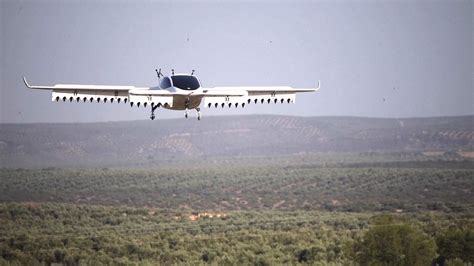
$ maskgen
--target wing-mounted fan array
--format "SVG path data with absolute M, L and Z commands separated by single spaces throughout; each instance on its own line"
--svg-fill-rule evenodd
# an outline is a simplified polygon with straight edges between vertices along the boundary
M 134 89 L 129 91 L 130 103 L 132 107 L 135 104 L 138 108 L 142 105 L 146 108 L 148 104 L 151 106 L 155 106 L 162 107 L 160 106 L 169 107 L 173 107 L 173 94 L 168 91 L 164 90 L 152 90 Z
M 127 103 L 128 99 L 128 91 L 124 90 L 90 90 L 84 89 L 80 90 L 76 89 L 52 89 L 52 100 L 57 102 L 61 101 L 66 102 L 64 101 L 74 102 L 72 101 L 81 102 L 101 102 L 108 103 L 106 102 L 115 103 Z
M 204 105 L 210 108 L 213 107 L 223 107 L 227 106 L 230 107 L 234 105 L 236 107 L 240 105 L 244 106 L 246 97 L 248 97 L 248 92 L 239 88 L 218 87 L 210 89 L 203 89 Z
M 51 86 L 33 86 L 27 83 L 26 78 L 23 78 L 24 83 L 28 88 L 33 89 L 48 90 L 52 91 L 52 100 L 57 102 L 61 101 L 66 102 L 66 101 L 73 102 L 99 102 L 108 103 L 106 102 L 115 103 L 127 103 L 129 99 L 129 91 L 136 90 L 143 90 L 149 88 L 140 88 L 132 86 L 115 86 L 93 85 L 58 84 Z
M 130 103 L 130 105 L 140 107 L 140 106 L 147 107 L 147 105 L 156 106 L 172 106 L 173 102 L 173 95 L 167 91 L 159 90 L 154 90 L 146 87 L 124 86 L 85 85 L 63 84 L 57 84 L 53 86 L 31 86 L 24 77 L 24 82 L 27 87 L 33 89 L 49 90 L 52 91 L 52 101 L 61 102 L 78 102 L 101 103 Z
M 256 104 L 285 103 L 294 103 L 296 98 L 294 93 L 286 93 L 282 94 L 272 93 L 259 93 L 257 94 L 250 94 L 247 96 L 234 96 L 212 97 L 205 97 L 205 101 L 204 105 L 209 108 L 215 108 L 222 107 L 220 108 L 229 107 L 244 107 L 250 104 Z
M 204 94 L 205 100 L 204 105 L 209 108 L 228 107 L 244 107 L 249 104 L 267 104 L 274 103 L 272 104 L 295 103 L 297 92 L 311 92 L 319 89 L 319 84 L 317 89 L 294 89 L 290 87 L 218 87 L 210 89 L 204 89 Z

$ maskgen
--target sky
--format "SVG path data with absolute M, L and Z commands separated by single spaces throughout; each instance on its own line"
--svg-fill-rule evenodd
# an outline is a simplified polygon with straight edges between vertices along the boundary
M 26 89 L 22 82 L 23 75 L 34 85 L 53 85 L 57 83 L 154 86 L 158 83 L 154 68 L 162 68 L 166 75 L 173 69 L 186 74 L 194 68 L 204 87 L 225 86 L 274 86 L 315 87 L 321 79 L 321 89 L 315 93 L 297 95 L 296 104 L 284 105 L 251 105 L 243 109 L 203 109 L 203 116 L 246 114 L 273 114 L 311 116 L 423 117 L 434 116 L 473 115 L 474 111 L 473 1 L 246 1 L 242 2 L 224 1 L 186 2 L 180 1 L 23 1 L 0 0 L 0 101 L 0 123 L 63 122 L 82 122 L 148 119 L 150 110 L 117 103 L 61 103 L 51 102 L 51 92 Z M 159 109 L 156 113 L 158 119 L 183 117 L 185 112 Z

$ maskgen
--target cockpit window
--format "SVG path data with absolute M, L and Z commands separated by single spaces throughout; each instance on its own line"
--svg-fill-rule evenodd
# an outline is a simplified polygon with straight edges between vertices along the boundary
M 160 87 L 163 89 L 165 89 L 171 87 L 171 82 L 169 78 L 168 77 L 164 77 L 161 81 L 160 83 Z
M 198 79 L 194 76 L 182 75 L 176 75 L 171 77 L 173 84 L 173 86 L 183 90 L 195 90 L 199 88 L 200 86 Z

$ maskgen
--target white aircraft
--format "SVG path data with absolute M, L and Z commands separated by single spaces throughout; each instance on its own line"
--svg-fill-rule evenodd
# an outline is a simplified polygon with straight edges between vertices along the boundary
M 61 101 L 105 102 L 130 103 L 131 106 L 136 105 L 137 107 L 150 105 L 151 109 L 151 120 L 155 118 L 154 112 L 159 106 L 171 110 L 185 110 L 185 117 L 188 118 L 188 109 L 196 109 L 198 121 L 201 119 L 200 106 L 203 99 L 205 103 L 204 105 L 210 108 L 240 106 L 244 107 L 246 104 L 269 103 L 295 103 L 295 93 L 300 92 L 313 92 L 319 89 L 320 85 L 318 80 L 318 88 L 299 89 L 286 86 L 256 87 L 225 87 L 203 88 L 199 80 L 194 74 L 194 70 L 189 74 L 174 74 L 174 69 L 171 76 L 163 76 L 161 69 L 156 71 L 159 81 L 159 85 L 155 87 L 118 86 L 100 85 L 89 85 L 57 84 L 53 86 L 33 86 L 28 83 L 24 76 L 23 80 L 26 86 L 31 89 L 52 90 L 52 101 Z

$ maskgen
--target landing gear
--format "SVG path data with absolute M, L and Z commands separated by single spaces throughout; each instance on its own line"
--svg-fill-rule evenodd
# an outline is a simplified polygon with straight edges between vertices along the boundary
M 201 115 L 200 108 L 198 107 L 196 108 L 197 114 L 197 119 L 200 120 L 201 120 Z M 189 114 L 188 116 L 188 110 L 186 107 L 185 112 L 185 118 L 188 118 Z
M 151 114 L 150 119 L 153 120 L 155 119 L 155 115 L 154 112 L 158 107 L 158 105 L 155 106 L 152 102 L 151 107 Z
M 190 100 L 188 96 L 185 101 L 185 118 L 188 118 L 188 112 L 189 102 Z

